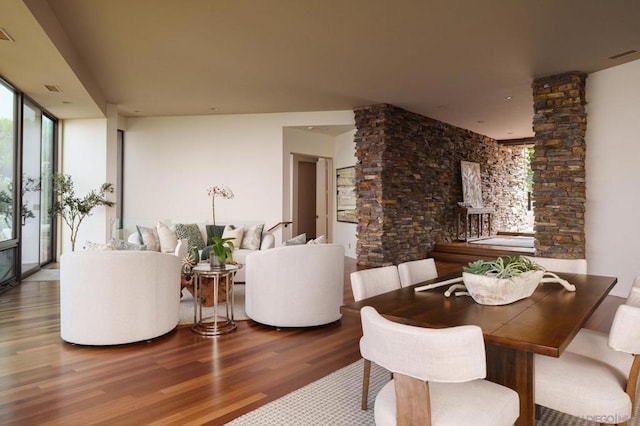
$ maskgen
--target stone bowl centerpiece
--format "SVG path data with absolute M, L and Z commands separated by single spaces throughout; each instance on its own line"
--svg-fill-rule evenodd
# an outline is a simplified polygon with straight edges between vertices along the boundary
M 463 270 L 462 278 L 467 291 L 477 303 L 487 305 L 505 305 L 531 296 L 541 282 L 557 282 L 563 285 L 568 291 L 575 291 L 575 286 L 554 274 L 546 271 L 539 265 L 524 256 L 516 256 L 512 257 L 500 257 L 493 261 L 479 260 L 468 264 Z M 545 274 L 550 277 L 545 278 Z

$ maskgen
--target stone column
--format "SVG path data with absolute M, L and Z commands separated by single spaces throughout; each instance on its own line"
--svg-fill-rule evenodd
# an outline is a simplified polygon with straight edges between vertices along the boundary
M 384 212 L 382 202 L 383 172 L 384 168 L 383 153 L 385 148 L 384 133 L 384 106 L 355 108 L 355 118 L 357 130 L 355 137 L 357 163 L 356 168 L 356 207 L 358 214 L 356 255 L 357 253 L 358 264 L 369 266 L 381 266 L 385 264 L 385 258 L 382 247 L 383 239 Z
M 533 81 L 534 115 L 533 123 L 535 151 L 532 166 L 534 173 L 533 184 L 536 247 L 536 255 L 543 257 L 566 258 L 585 258 L 585 206 L 586 196 L 585 173 L 585 134 L 586 130 L 585 91 L 586 73 L 572 72 L 538 79 Z

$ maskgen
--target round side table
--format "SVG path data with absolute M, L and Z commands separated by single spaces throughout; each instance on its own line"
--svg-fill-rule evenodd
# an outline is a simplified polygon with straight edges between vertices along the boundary
M 194 323 L 191 329 L 197 333 L 206 336 L 216 336 L 222 334 L 228 333 L 236 329 L 236 324 L 234 321 L 234 295 L 233 286 L 235 274 L 243 265 L 233 265 L 229 264 L 222 268 L 213 268 L 209 265 L 205 264 L 198 264 L 191 271 L 194 276 Z M 201 277 L 207 277 L 213 279 L 213 316 L 203 318 L 202 313 L 202 304 L 203 298 L 199 294 L 201 287 Z M 218 289 L 221 278 L 224 278 L 225 288 L 227 296 L 225 313 L 218 312 Z

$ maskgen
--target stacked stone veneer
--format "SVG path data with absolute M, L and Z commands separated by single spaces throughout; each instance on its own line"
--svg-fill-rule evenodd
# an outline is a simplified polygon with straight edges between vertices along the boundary
M 535 153 L 532 162 L 533 176 L 533 190 L 535 201 L 535 247 L 537 256 L 564 258 L 585 258 L 585 246 L 584 219 L 586 194 L 585 177 L 585 134 L 586 130 L 585 91 L 586 74 L 575 72 L 538 79 L 533 82 L 534 110 L 533 128 L 534 132 Z
M 446 242 L 455 239 L 455 205 L 462 200 L 460 160 L 480 163 L 485 206 L 495 207 L 494 230 L 531 231 L 526 219 L 527 203 L 525 150 L 520 147 L 506 147 L 487 137 L 386 104 L 354 108 L 357 131 L 355 135 L 357 164 L 356 172 L 357 212 L 358 216 L 356 253 L 358 264 L 372 266 L 396 264 L 404 261 L 425 258 L 436 242 Z

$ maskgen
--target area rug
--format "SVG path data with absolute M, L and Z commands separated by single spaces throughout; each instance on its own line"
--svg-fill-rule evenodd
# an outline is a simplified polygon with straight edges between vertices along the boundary
M 389 373 L 377 365 L 372 364 L 369 394 L 369 408 L 365 411 L 360 409 L 363 366 L 360 360 L 312 383 L 231 421 L 228 425 L 235 426 L 282 426 L 371 425 L 375 425 L 373 408 L 376 394 L 390 378 Z M 536 422 L 536 426 L 590 426 L 598 424 L 542 407 L 540 417 Z M 640 416 L 637 415 L 628 422 L 629 426 L 640 426 Z
M 189 325 L 193 324 L 194 316 L 194 301 L 192 295 L 187 290 L 183 289 L 180 304 L 180 318 L 179 325 Z M 234 307 L 234 320 L 248 320 L 249 318 L 246 314 L 244 307 L 245 293 L 245 285 L 241 284 L 235 284 L 234 287 L 235 294 Z M 214 307 L 203 307 L 203 317 L 213 316 Z M 225 313 L 226 306 L 226 302 L 218 304 L 218 315 Z
M 29 276 L 22 280 L 26 282 L 29 281 L 59 281 L 60 277 L 60 269 L 42 269 L 37 272 Z

